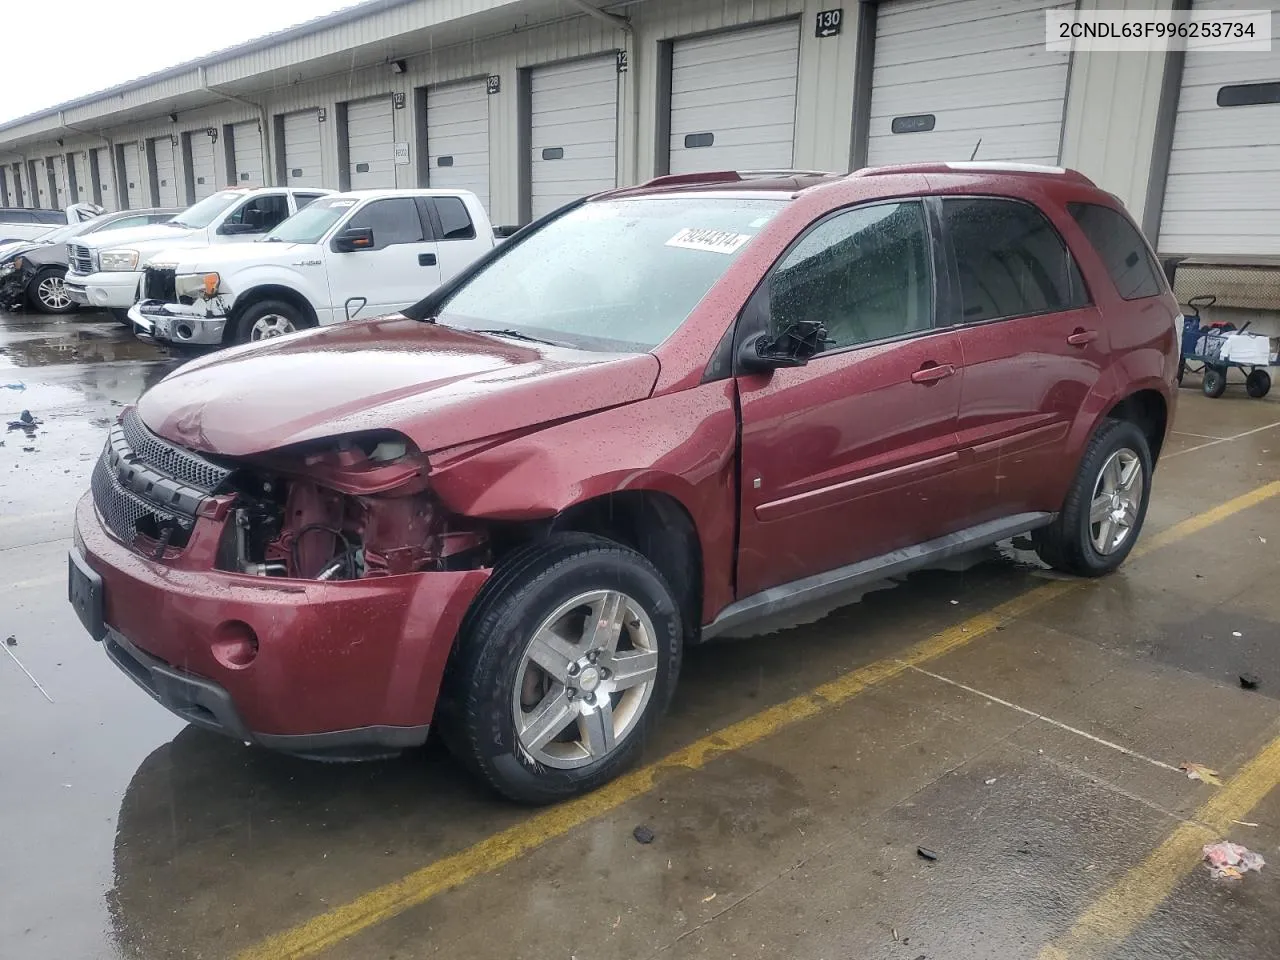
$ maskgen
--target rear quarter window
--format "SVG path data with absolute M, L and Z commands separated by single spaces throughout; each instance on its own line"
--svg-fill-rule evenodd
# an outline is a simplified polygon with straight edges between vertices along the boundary
M 1103 262 L 1120 296 L 1127 301 L 1160 295 L 1164 290 L 1161 272 L 1157 266 L 1143 237 L 1128 217 L 1113 209 L 1102 205 L 1076 202 L 1067 205 L 1067 209 Z

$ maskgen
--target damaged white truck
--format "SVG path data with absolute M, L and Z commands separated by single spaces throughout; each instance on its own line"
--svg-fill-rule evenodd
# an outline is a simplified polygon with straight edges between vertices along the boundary
M 398 312 L 453 277 L 495 246 L 494 230 L 476 195 L 462 190 L 392 189 L 340 193 L 315 201 L 255 243 L 185 248 L 156 254 L 144 269 L 141 298 L 128 313 L 138 337 L 177 346 L 212 346 L 252 342 L 348 319 Z

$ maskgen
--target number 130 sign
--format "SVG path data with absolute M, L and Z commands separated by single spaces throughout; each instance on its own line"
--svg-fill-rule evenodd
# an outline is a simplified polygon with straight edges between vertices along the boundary
M 833 10 L 821 11 L 817 13 L 815 35 L 820 38 L 824 38 L 838 35 L 841 31 L 843 9 L 835 9 Z

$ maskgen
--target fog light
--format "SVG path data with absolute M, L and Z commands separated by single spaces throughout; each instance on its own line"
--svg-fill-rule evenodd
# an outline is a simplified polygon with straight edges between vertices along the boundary
M 229 669 L 245 669 L 256 659 L 259 647 L 258 638 L 252 628 L 244 622 L 236 620 L 229 620 L 222 623 L 216 628 L 211 648 L 214 657 L 220 664 Z
M 183 323 L 177 326 L 176 332 L 179 338 L 185 340 L 190 340 L 193 335 L 193 329 L 189 324 Z

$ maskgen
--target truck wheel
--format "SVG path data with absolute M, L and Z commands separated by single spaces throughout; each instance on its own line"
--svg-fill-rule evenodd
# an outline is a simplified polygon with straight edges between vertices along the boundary
M 1255 369 L 1249 373 L 1246 379 L 1246 388 L 1248 395 L 1252 398 L 1261 398 L 1266 396 L 1271 388 L 1271 378 L 1268 372 L 1262 369 Z
M 1217 368 L 1206 366 L 1203 375 L 1202 391 L 1207 398 L 1220 398 L 1225 391 L 1227 384 L 1225 371 Z
M 234 330 L 234 343 L 241 344 L 276 338 L 310 327 L 310 323 L 300 310 L 288 302 L 277 300 L 264 300 L 252 304 L 244 309 L 237 321 Z
M 36 311 L 47 314 L 63 314 L 73 312 L 77 306 L 68 295 L 64 284 L 65 269 L 47 268 L 38 272 L 28 283 L 26 293 L 28 301 Z
M 1097 577 L 1116 570 L 1128 555 L 1141 531 L 1149 501 L 1152 461 L 1146 437 L 1136 425 L 1128 421 L 1106 420 L 1096 431 L 1083 458 L 1072 487 L 1055 522 L 1033 533 L 1033 540 L 1039 557 L 1051 567 L 1080 576 Z
M 438 717 L 440 729 L 455 756 L 505 797 L 526 804 L 548 804 L 596 789 L 635 763 L 653 726 L 666 707 L 678 675 L 682 649 L 682 618 L 672 591 L 658 570 L 638 553 L 604 538 L 583 534 L 560 534 L 518 551 L 499 566 L 466 617 L 447 670 Z

